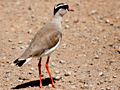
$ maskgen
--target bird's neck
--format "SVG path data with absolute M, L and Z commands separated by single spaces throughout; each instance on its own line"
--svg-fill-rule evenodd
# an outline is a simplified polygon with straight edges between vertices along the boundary
M 55 21 L 59 24 L 61 24 L 62 20 L 62 16 L 58 14 L 57 14 L 53 16 L 52 21 Z

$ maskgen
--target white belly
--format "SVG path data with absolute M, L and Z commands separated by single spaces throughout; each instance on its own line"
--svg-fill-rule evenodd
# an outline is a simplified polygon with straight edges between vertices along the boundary
M 57 48 L 61 41 L 61 37 L 58 42 L 55 46 L 50 49 L 45 50 L 41 55 L 40 57 L 44 56 L 49 55 Z

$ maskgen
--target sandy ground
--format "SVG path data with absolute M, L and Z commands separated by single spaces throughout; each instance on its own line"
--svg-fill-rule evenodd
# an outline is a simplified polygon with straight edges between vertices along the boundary
M 28 63 L 20 68 L 13 66 L 13 61 L 21 55 L 35 34 L 43 25 L 49 21 L 53 14 L 53 8 L 55 4 L 62 2 L 67 2 L 71 8 L 75 10 L 74 12 L 68 12 L 63 18 L 62 24 L 63 28 L 63 36 L 62 41 L 56 51 L 52 53 L 51 58 L 49 65 L 50 71 L 57 87 L 57 89 L 51 88 L 51 82 L 49 76 L 45 67 L 46 57 L 43 58 L 42 63 L 42 75 L 43 87 L 41 90 L 120 90 L 120 54 L 118 49 L 120 48 L 120 0 L 62 0 L 58 0 L 60 1 L 54 0 L 0 0 L 0 90 L 39 90 L 39 86 L 38 61 L 37 57 L 33 59 Z

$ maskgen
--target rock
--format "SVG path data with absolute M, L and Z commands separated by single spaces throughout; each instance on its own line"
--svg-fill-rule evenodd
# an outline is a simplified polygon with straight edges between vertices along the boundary
M 32 33 L 32 29 L 29 29 L 28 32 L 29 33 L 31 34 Z
M 107 81 L 110 83 L 114 80 L 111 78 Z
M 69 29 L 70 26 L 69 25 L 65 25 L 65 29 Z
M 29 23 L 27 22 L 29 21 L 25 21 L 25 24 Z
M 19 41 L 18 44 L 22 44 L 22 41 Z
M 84 80 L 80 79 L 79 80 L 80 83 L 84 83 Z
M 114 74 L 113 78 L 117 78 L 116 74 L 115 76 Z
M 47 85 L 50 87 L 48 88 L 52 88 L 52 84 Z
M 59 74 L 61 72 L 59 71 L 55 71 L 55 74 Z
M 113 43 L 111 43 L 108 45 L 112 47 L 113 45 Z
M 11 72 L 11 70 L 7 70 L 6 73 L 7 74 Z
M 62 46 L 63 49 L 66 49 L 66 46 L 68 45 L 64 44 Z
M 120 53 L 120 48 L 118 48 L 117 51 L 118 52 Z
M 60 80 L 62 78 L 60 76 L 56 76 L 55 78 L 56 80 Z
M 56 66 L 57 65 L 53 62 L 52 61 L 52 66 Z
M 103 76 L 104 75 L 103 72 L 99 72 L 99 76 Z
M 88 84 L 84 84 L 84 88 L 88 88 Z
M 12 39 L 9 39 L 8 42 L 12 42 Z
M 71 88 L 75 89 L 77 87 L 74 85 L 72 85 Z
M 18 80 L 16 81 L 23 82 L 23 80 L 22 80 Z
M 1 58 L 5 60 L 7 58 L 5 57 Z M 10 60 L 9 63 L 11 62 Z
M 24 49 L 24 46 L 20 46 L 20 49 Z
M 80 6 L 80 2 L 76 2 L 76 5 Z
M 86 72 L 90 72 L 90 69 L 86 69 Z
M 32 71 L 35 69 L 33 67 L 29 69 Z
M 95 59 L 99 59 L 99 56 L 97 55 L 95 55 Z
M 29 74 L 32 74 L 34 72 L 30 71 L 29 70 Z
M 12 47 L 12 49 L 15 49 L 15 47 Z
M 26 80 L 24 76 L 19 76 L 19 80 Z
M 100 90 L 104 90 L 103 86 L 102 88 L 101 86 Z
M 115 60 L 110 60 L 109 62 L 110 66 L 114 61 L 115 63 Z
M 70 21 L 67 19 L 64 21 L 67 23 Z
M 75 18 L 74 23 L 78 23 L 79 21 L 79 19 L 77 18 Z
M 71 74 L 71 72 L 69 71 L 65 71 L 67 72 L 63 75 L 68 76 L 72 75 Z
M 109 19 L 107 19 L 106 18 L 105 23 L 110 23 Z
M 62 60 L 58 61 L 62 64 L 65 64 L 66 61 Z
M 110 87 L 106 87 L 106 90 L 110 90 Z
M 91 15 L 97 14 L 99 13 L 95 10 L 92 10 L 91 13 Z

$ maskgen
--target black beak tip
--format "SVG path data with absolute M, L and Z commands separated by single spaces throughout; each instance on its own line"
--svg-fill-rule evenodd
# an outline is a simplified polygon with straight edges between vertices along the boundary
M 68 9 L 68 11 L 75 11 L 72 9 Z

